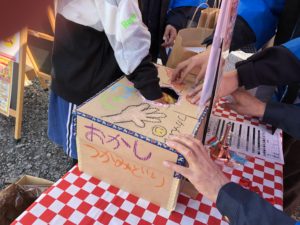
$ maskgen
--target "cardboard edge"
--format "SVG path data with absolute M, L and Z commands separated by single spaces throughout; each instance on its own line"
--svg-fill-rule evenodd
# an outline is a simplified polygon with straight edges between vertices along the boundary
M 182 179 L 181 184 L 182 184 L 180 190 L 183 193 L 189 196 L 194 199 L 196 198 L 199 193 L 193 185 L 186 179 Z M 209 107 L 205 107 L 200 117 L 197 125 L 198 125 L 195 129 L 193 133 L 194 137 L 202 139 L 203 134 L 202 129 L 203 131 L 203 124 L 205 127 L 205 122 L 207 118 L 208 108 Z
M 169 201 L 168 201 L 166 209 L 171 212 L 175 210 L 177 204 L 179 193 L 181 189 L 181 184 L 182 179 L 174 179 L 171 188 L 169 197 Z
M 81 154 L 78 154 L 78 167 L 79 171 L 82 171 L 82 165 L 83 167 L 82 163 Z M 80 148 L 81 144 L 80 146 L 80 140 L 78 139 L 81 139 L 76 137 L 76 144 L 77 148 Z M 78 150 L 79 152 L 79 149 Z
M 193 199 L 197 199 L 196 198 L 199 194 L 199 192 L 198 191 L 190 181 L 186 179 L 183 179 L 182 184 L 181 193 L 183 193 L 189 196 Z
M 38 185 L 47 186 L 51 186 L 55 183 L 54 182 L 41 178 L 28 175 L 26 175 L 22 176 L 16 183 L 15 181 L 15 184 L 22 185 Z
M 201 114 L 198 119 L 198 121 L 193 131 L 193 135 L 196 137 L 201 126 L 203 121 L 205 120 L 208 112 L 208 106 L 206 106 Z

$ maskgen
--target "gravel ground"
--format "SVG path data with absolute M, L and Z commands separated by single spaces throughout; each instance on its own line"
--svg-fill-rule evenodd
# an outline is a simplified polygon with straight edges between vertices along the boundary
M 292 218 L 293 218 L 298 221 L 300 221 L 300 205 L 294 212 L 292 216 Z
M 4 116 L 0 115 L 0 189 L 4 187 L 4 184 L 12 179 L 17 178 L 25 174 L 39 177 L 54 181 L 58 180 L 71 167 L 71 161 L 63 152 L 63 150 L 49 141 L 47 135 L 47 121 L 48 99 L 48 91 L 43 91 L 36 80 L 32 85 L 28 86 L 25 90 L 22 137 L 21 141 L 18 144 L 14 139 L 14 118 L 7 118 Z

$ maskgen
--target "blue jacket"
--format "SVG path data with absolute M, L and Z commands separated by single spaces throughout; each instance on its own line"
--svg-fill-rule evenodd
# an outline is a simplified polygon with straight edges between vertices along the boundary
M 169 8 L 172 9 L 179 7 L 187 6 L 198 7 L 201 3 L 205 3 L 207 1 L 205 0 L 171 0 L 170 3 Z
M 261 85 L 269 85 L 274 86 L 279 85 L 284 86 L 294 84 L 300 84 L 300 78 L 299 74 L 300 68 L 300 38 L 296 38 L 280 46 L 276 46 L 271 48 L 268 48 L 255 54 L 247 59 L 236 64 L 236 68 L 238 72 L 239 85 L 243 86 L 247 89 L 251 89 Z M 292 104 L 286 104 L 273 101 L 269 101 L 267 104 L 262 121 L 271 124 L 275 127 L 280 128 L 287 133 L 296 139 L 300 140 L 300 120 L 299 115 L 300 111 L 300 107 Z M 296 92 L 294 97 L 298 97 Z
M 219 192 L 216 204 L 217 207 L 223 216 L 226 216 L 229 220 L 230 225 L 296 225 L 300 225 L 300 222 L 297 223 L 283 212 L 277 209 L 268 202 L 263 199 L 257 194 L 251 191 L 247 190 L 243 188 L 239 185 L 231 182 L 223 186 Z
M 239 4 L 238 11 L 238 15 L 245 19 L 250 27 L 255 32 L 256 36 L 256 45 L 257 49 L 261 48 L 263 44 L 265 44 L 275 33 L 278 23 L 280 14 L 283 11 L 286 0 L 241 0 Z
M 297 96 L 296 92 L 290 92 L 289 98 L 286 98 L 286 85 L 295 85 L 299 84 L 300 44 L 300 38 L 299 25 L 297 21 L 290 21 L 291 29 L 279 43 L 285 42 L 282 48 L 272 48 L 245 61 L 239 69 L 237 65 L 239 73 L 239 77 L 251 77 L 251 80 L 245 79 L 239 84 L 253 88 L 259 85 L 280 85 L 276 96 L 277 100 L 286 99 L 291 103 Z M 244 36 L 248 37 L 253 36 L 252 43 L 256 40 L 256 47 L 259 48 L 269 40 L 275 33 L 278 28 L 277 37 L 282 34 L 280 25 L 287 23 L 282 19 L 294 14 L 299 18 L 300 11 L 297 7 L 293 11 L 295 2 L 283 0 L 241 0 L 238 10 L 238 15 L 241 19 L 239 21 L 245 20 L 247 26 L 240 26 L 239 29 L 235 29 L 234 39 L 239 40 L 239 37 Z M 284 104 L 276 102 L 268 102 L 263 121 L 271 124 L 276 127 L 280 128 L 295 138 L 300 140 L 300 134 L 299 129 L 300 119 L 290 120 L 286 118 L 285 114 L 294 115 L 299 115 L 300 110 L 298 106 L 288 104 Z M 242 29 L 249 26 L 248 30 Z M 281 21 L 278 27 L 279 20 L 279 16 Z M 293 37 L 293 40 L 287 41 Z M 243 33 L 242 31 L 248 31 Z M 240 44 L 234 44 L 238 46 Z M 290 50 L 285 51 L 284 49 Z
M 292 52 L 300 61 L 300 37 L 295 39 L 294 39 L 282 45 L 284 46 L 290 50 L 290 52 Z

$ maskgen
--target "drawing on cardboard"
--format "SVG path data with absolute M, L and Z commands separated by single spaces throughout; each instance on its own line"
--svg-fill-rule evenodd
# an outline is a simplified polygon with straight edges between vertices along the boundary
M 146 156 L 142 156 L 138 154 L 138 140 L 135 140 L 133 145 L 129 144 L 129 140 L 128 142 L 122 135 L 118 134 L 114 136 L 109 134 L 106 134 L 101 130 L 95 127 L 93 123 L 90 125 L 85 125 L 84 127 L 88 129 L 85 133 L 85 139 L 90 142 L 94 144 L 94 141 L 99 140 L 102 145 L 108 146 L 114 150 L 122 149 L 128 150 L 128 149 L 133 151 L 135 157 L 140 160 L 142 161 L 146 161 L 150 159 L 151 159 L 152 153 L 153 152 L 149 152 Z M 94 158 L 99 156 L 99 153 L 95 155 L 90 157 Z M 95 137 L 96 139 L 93 138 Z
M 146 161 L 150 159 L 152 155 L 152 152 L 150 152 L 147 156 L 143 157 L 138 155 L 137 150 L 138 145 L 138 141 L 136 140 L 134 144 L 134 146 L 133 150 L 134 154 L 139 160 Z
M 123 89 L 123 94 L 121 94 L 121 96 L 118 96 L 123 99 L 127 99 L 133 95 L 133 94 L 137 92 L 137 91 L 134 87 L 127 84 L 128 85 L 126 85 L 122 83 L 118 83 L 116 84 L 111 87 L 111 91 L 117 91 L 119 89 Z
M 122 110 L 120 113 L 111 115 L 103 116 L 102 118 L 108 119 L 110 121 L 117 124 L 120 123 L 126 123 L 130 122 L 134 123 L 137 127 L 142 128 L 146 127 L 146 123 L 161 123 L 162 121 L 161 119 L 165 118 L 168 116 L 164 113 L 160 113 L 158 108 L 154 108 L 149 105 L 151 104 L 146 103 L 142 103 L 138 105 L 131 105 Z
M 177 118 L 175 126 L 173 127 L 170 133 L 170 136 L 175 135 L 181 134 L 180 129 L 180 128 L 184 126 L 184 122 L 187 120 L 187 116 L 180 114 L 182 115 L 177 115 Z
M 106 109 L 107 109 L 111 110 L 116 108 L 121 101 L 127 100 L 137 92 L 137 91 L 134 87 L 127 84 L 126 85 L 122 83 L 118 83 L 111 87 L 111 92 L 117 92 L 121 91 L 121 93 L 117 95 L 111 93 L 111 95 L 107 95 L 104 99 L 105 104 L 101 105 Z
M 120 142 L 122 141 L 127 148 L 131 148 L 130 144 L 118 134 L 117 136 L 113 136 L 109 135 L 108 136 L 110 139 L 105 143 L 115 143 L 115 146 L 112 148 L 115 150 L 119 148 L 121 144 Z M 119 139 L 120 137 L 120 141 Z
M 83 145 L 91 150 L 95 151 L 95 155 L 89 156 L 92 158 L 96 158 L 102 162 L 100 163 L 113 165 L 116 168 L 118 168 L 126 171 L 133 176 L 137 178 L 143 179 L 150 180 L 154 187 L 159 188 L 163 187 L 165 183 L 165 177 L 160 173 L 154 169 L 153 169 L 149 167 L 137 165 L 135 163 L 127 161 L 116 153 L 106 150 L 102 150 L 93 146 L 89 144 L 85 144 Z
M 84 127 L 90 130 L 85 134 L 85 138 L 91 142 L 93 142 L 94 138 L 94 136 L 98 137 L 102 144 L 104 144 L 104 138 L 106 137 L 104 133 L 100 130 L 94 127 L 94 125 L 92 122 L 91 126 L 85 125 Z
M 167 135 L 167 129 L 165 127 L 158 125 L 154 125 L 156 126 L 153 126 L 152 130 L 152 134 L 158 137 L 163 137 Z

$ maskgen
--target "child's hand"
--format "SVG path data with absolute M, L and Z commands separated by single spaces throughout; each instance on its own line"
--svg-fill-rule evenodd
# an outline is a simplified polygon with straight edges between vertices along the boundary
M 164 104 L 174 104 L 176 103 L 176 99 L 175 99 L 169 95 L 165 93 L 163 93 L 163 97 L 154 101 L 154 102 Z
M 210 53 L 210 46 L 209 46 L 206 51 L 205 51 L 194 56 L 178 64 L 173 72 L 171 79 L 172 82 L 177 83 L 182 83 L 193 69 L 199 67 L 200 71 L 196 78 L 196 83 L 200 83 L 200 81 L 204 78 L 207 66 Z
M 165 32 L 163 37 L 164 43 L 161 45 L 166 48 L 168 47 L 172 47 L 176 38 L 177 34 L 177 32 L 176 28 L 171 25 L 167 25 L 165 29 Z

